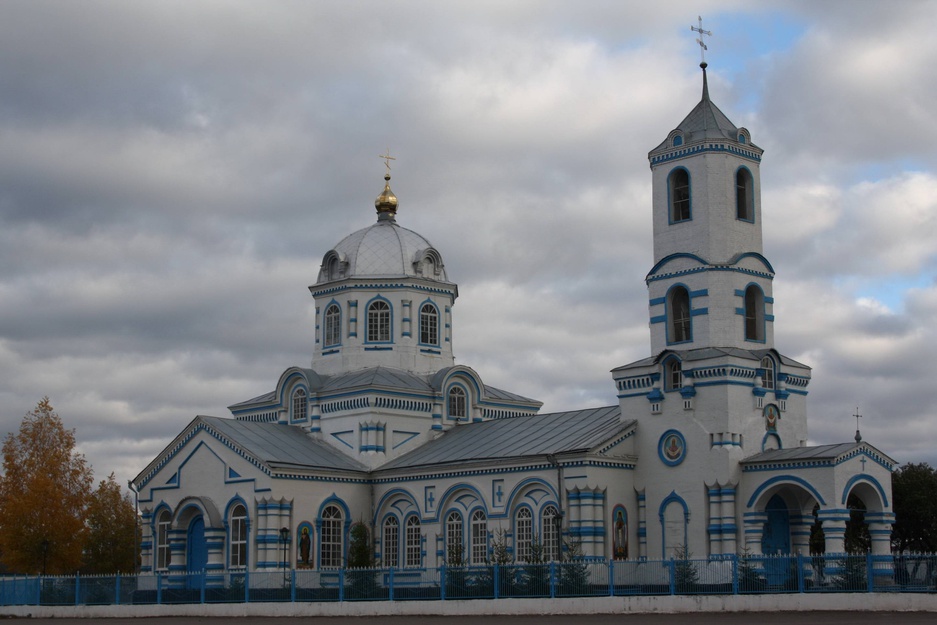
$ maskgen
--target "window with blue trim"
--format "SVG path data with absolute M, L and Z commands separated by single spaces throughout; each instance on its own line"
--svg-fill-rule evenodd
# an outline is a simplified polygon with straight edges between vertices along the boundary
M 466 418 L 467 410 L 466 393 L 460 386 L 454 386 L 449 390 L 448 397 L 448 416 L 453 419 L 460 420 Z
M 559 561 L 559 524 L 561 521 L 556 506 L 549 505 L 542 510 L 542 538 L 543 556 L 546 561 Z
M 446 547 L 446 561 L 448 565 L 459 566 L 464 564 L 463 533 L 463 523 L 461 513 L 454 511 L 447 516 L 445 525 Z
M 385 300 L 378 300 L 371 303 L 368 308 L 368 312 L 367 321 L 368 325 L 367 332 L 367 340 L 370 342 L 390 342 L 391 338 L 391 311 L 390 306 Z
M 389 516 L 384 522 L 383 530 L 382 549 L 382 563 L 384 567 L 395 567 L 399 566 L 399 522 L 395 516 Z
M 438 311 L 431 303 L 426 303 L 421 307 L 420 316 L 420 343 L 426 345 L 439 346 L 438 316 Z
M 477 510 L 472 514 L 471 525 L 471 535 L 470 556 L 472 565 L 483 565 L 487 562 L 488 548 L 487 516 L 483 510 Z
M 307 415 L 307 395 L 305 389 L 301 388 L 297 388 L 292 395 L 292 421 L 301 421 L 306 419 Z
M 673 343 L 686 342 L 692 340 L 692 332 L 690 308 L 690 299 L 688 290 L 682 286 L 677 286 L 672 289 L 668 295 L 668 307 L 667 314 L 669 322 L 668 335 L 668 342 Z
M 678 168 L 670 173 L 669 182 L 670 222 L 675 223 L 685 221 L 690 219 L 690 186 L 689 175 L 686 169 Z
M 247 514 L 245 506 L 239 503 L 232 509 L 229 521 L 229 568 L 245 568 L 247 565 Z
M 745 289 L 744 300 L 745 334 L 745 340 L 764 342 L 765 338 L 764 294 L 761 289 L 755 285 L 750 285 Z
M 413 515 L 408 518 L 406 525 L 406 555 L 405 562 L 407 567 L 419 567 L 421 564 L 421 526 L 419 518 Z
M 171 554 L 169 546 L 169 532 L 171 520 L 171 516 L 169 511 L 164 509 L 158 514 L 155 525 L 154 540 L 155 556 L 155 570 L 167 570 L 170 564 L 171 558 Z
M 533 536 L 533 523 L 532 514 L 530 509 L 526 507 L 521 507 L 517 512 L 515 518 L 515 560 L 518 562 L 529 562 L 531 555 L 531 551 Z
M 324 323 L 324 332 L 323 343 L 324 347 L 332 347 L 340 344 L 341 340 L 341 314 L 340 307 L 336 304 L 331 304 L 326 308 Z
M 683 379 L 681 362 L 674 358 L 673 358 L 665 364 L 665 391 L 672 391 L 681 390 Z
M 775 387 L 775 370 L 773 358 L 766 356 L 761 360 L 761 367 L 763 370 L 762 383 L 762 387 L 766 389 L 773 390 Z
M 750 221 L 754 221 L 754 209 L 753 178 L 748 168 L 740 167 L 736 174 L 736 216 L 738 220 Z
M 343 516 L 341 511 L 337 506 L 331 505 L 325 508 L 322 513 L 320 538 L 321 542 L 320 546 L 321 566 L 325 568 L 340 568 L 343 563 Z

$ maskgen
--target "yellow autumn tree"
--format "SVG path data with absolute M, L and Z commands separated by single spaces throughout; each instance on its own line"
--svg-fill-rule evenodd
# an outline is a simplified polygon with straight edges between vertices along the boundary
M 102 480 L 95 491 L 91 494 L 86 513 L 87 539 L 84 551 L 85 562 L 81 572 L 92 574 L 135 573 L 135 546 L 138 540 L 134 535 L 137 530 L 135 503 L 128 493 L 123 492 L 113 473 L 106 480 Z
M 75 435 L 73 430 L 66 430 L 46 396 L 23 418 L 18 432 L 8 434 L 3 443 L 3 475 L 0 479 L 0 561 L 9 573 L 74 573 L 81 565 L 86 533 L 84 514 L 91 490 L 92 472 L 83 455 L 75 453 Z

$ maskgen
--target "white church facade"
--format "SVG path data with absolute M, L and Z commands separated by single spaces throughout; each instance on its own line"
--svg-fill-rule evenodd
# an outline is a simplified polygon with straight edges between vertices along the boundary
M 386 175 L 374 224 L 350 234 L 325 253 L 311 294 L 315 301 L 315 350 L 310 367 L 286 368 L 270 393 L 230 406 L 231 418 L 197 416 L 134 480 L 144 520 L 143 571 L 175 574 L 307 567 L 325 570 L 347 566 L 352 525 L 365 524 L 378 566 L 421 570 L 448 563 L 485 564 L 499 540 L 516 562 L 527 561 L 538 543 L 547 559 L 564 558 L 564 546 L 575 544 L 577 556 L 613 559 L 659 559 L 682 553 L 714 558 L 737 553 L 807 553 L 811 525 L 822 521 L 827 553 L 843 552 L 850 494 L 863 501 L 874 555 L 889 554 L 892 459 L 857 437 L 843 444 L 808 446 L 806 399 L 811 370 L 774 349 L 773 267 L 762 253 L 761 151 L 747 129 L 737 127 L 710 101 L 704 62 L 702 99 L 649 156 L 652 175 L 654 260 L 647 276 L 651 356 L 611 371 L 617 405 L 541 415 L 541 402 L 491 386 L 471 367 L 454 364 L 452 310 L 458 293 L 439 252 L 426 238 L 397 224 L 397 202 Z

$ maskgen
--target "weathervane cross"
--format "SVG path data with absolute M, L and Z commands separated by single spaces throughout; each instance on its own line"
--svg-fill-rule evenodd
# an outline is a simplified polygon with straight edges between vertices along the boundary
M 379 155 L 379 157 L 385 160 L 386 172 L 389 177 L 390 173 L 390 161 L 397 158 L 390 156 L 389 147 L 386 151 L 386 154 L 382 155 Z
M 857 432 L 859 429 L 859 419 L 863 417 L 861 416 L 863 415 L 859 414 L 858 407 L 856 409 L 856 413 L 852 416 L 856 418 L 857 422 Z
M 712 32 L 702 28 L 702 20 L 701 16 L 698 16 L 698 27 L 692 26 L 690 27 L 691 31 L 699 33 L 699 36 L 696 40 L 700 47 L 701 57 L 701 63 L 705 63 L 704 52 L 709 49 L 704 42 L 703 37 L 705 35 L 712 36 Z

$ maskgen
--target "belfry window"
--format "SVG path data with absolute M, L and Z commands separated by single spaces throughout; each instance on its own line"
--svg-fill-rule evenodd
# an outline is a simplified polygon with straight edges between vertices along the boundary
M 340 344 L 341 340 L 341 314 L 340 307 L 336 304 L 330 304 L 325 312 L 323 341 L 324 347 L 332 347 Z
M 453 419 L 460 420 L 465 418 L 467 414 L 466 397 L 465 391 L 461 387 L 455 386 L 450 389 L 448 396 L 448 416 Z
M 746 289 L 744 296 L 745 340 L 762 342 L 765 341 L 765 334 L 764 295 L 761 289 L 755 285 L 749 285 Z
M 736 174 L 736 203 L 737 219 L 747 221 L 754 221 L 753 180 L 752 175 L 747 168 L 741 167 Z
M 244 568 L 247 564 L 247 517 L 245 505 L 237 504 L 232 510 L 229 522 L 229 568 Z
M 668 317 L 669 321 L 668 334 L 668 341 L 671 343 L 677 343 L 686 342 L 692 340 L 692 334 L 689 291 L 683 286 L 677 286 L 670 291 L 668 298 Z
M 382 551 L 382 563 L 384 567 L 397 567 L 399 564 L 399 522 L 396 517 L 390 516 L 384 521 L 383 528 Z
M 670 391 L 680 390 L 683 382 L 682 367 L 680 361 L 674 358 L 668 361 L 665 367 L 665 390 Z
M 675 223 L 689 220 L 691 218 L 690 207 L 690 184 L 689 175 L 686 169 L 678 168 L 671 172 L 669 179 L 669 199 L 670 219 L 671 223 Z
M 367 326 L 367 340 L 370 342 L 389 342 L 391 339 L 391 312 L 389 304 L 386 301 L 378 300 L 371 303 L 368 308 Z
M 420 312 L 420 343 L 426 345 L 439 346 L 438 315 L 437 309 L 431 303 L 426 303 L 422 305 Z
M 762 383 L 762 387 L 766 389 L 773 390 L 775 387 L 775 371 L 774 362 L 770 357 L 766 356 L 761 360 L 761 367 L 763 370 Z

